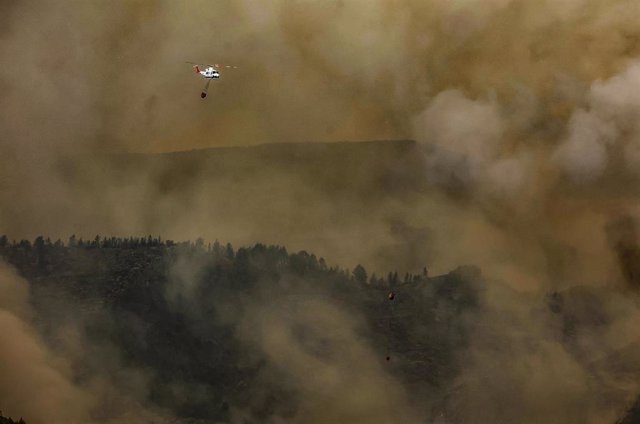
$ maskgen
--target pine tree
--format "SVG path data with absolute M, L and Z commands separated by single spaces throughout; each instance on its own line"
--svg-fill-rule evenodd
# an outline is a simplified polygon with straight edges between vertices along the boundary
M 367 273 L 365 269 L 362 265 L 358 264 L 354 269 L 353 272 L 353 276 L 356 282 L 363 284 L 367 282 Z

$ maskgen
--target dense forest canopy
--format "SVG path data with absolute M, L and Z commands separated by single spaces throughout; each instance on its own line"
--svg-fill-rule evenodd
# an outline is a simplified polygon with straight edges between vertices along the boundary
M 19 420 L 15 421 L 10 417 L 7 418 L 2 416 L 2 412 L 0 410 L 0 424 L 26 424 L 24 420 L 21 417 Z
M 158 237 L 102 237 L 85 240 L 72 236 L 64 241 L 38 237 L 34 240 L 9 241 L 5 236 L 0 237 L 0 256 L 28 282 L 31 314 L 26 320 L 41 337 L 49 357 L 66 357 L 68 384 L 90 397 L 68 415 L 116 422 L 137 406 L 138 419 L 219 420 L 226 422 L 274 422 L 279 419 L 298 421 L 321 413 L 329 419 L 341 420 L 355 412 L 356 398 L 332 412 L 320 407 L 337 395 L 348 397 L 355 383 L 373 414 L 390 414 L 390 422 L 445 417 L 451 422 L 468 423 L 477 411 L 466 404 L 483 398 L 474 372 L 486 373 L 495 359 L 511 357 L 511 350 L 538 345 L 530 355 L 544 358 L 550 342 L 562 347 L 569 359 L 599 380 L 583 397 L 606 409 L 613 403 L 620 418 L 632 400 L 620 396 L 625 389 L 607 376 L 628 379 L 640 372 L 633 346 L 599 346 L 598 361 L 591 354 L 590 335 L 618 325 L 619 315 L 610 309 L 613 301 L 594 288 L 579 287 L 533 299 L 493 282 L 487 283 L 476 266 L 464 266 L 442 276 L 430 276 L 426 267 L 416 274 L 394 270 L 378 277 L 359 264 L 351 270 L 336 267 L 308 252 L 289 253 L 285 247 L 259 244 L 237 248 L 227 243 L 197 241 L 176 242 Z M 501 409 L 484 412 L 489 419 L 526 414 L 528 399 L 517 402 L 491 399 Z M 552 423 L 592 411 L 578 402 L 573 410 L 546 412 Z M 496 308 L 489 300 L 497 295 L 519 300 L 521 311 Z M 517 385 L 523 384 L 495 369 L 489 385 Z M 40 413 L 11 410 L 33 423 L 43 422 Z M 550 333 L 530 326 L 529 315 L 558 331 Z M 320 377 L 325 373 L 338 373 L 333 383 Z M 402 404 L 402 413 L 390 405 Z M 546 378 L 557 379 L 552 369 Z
M 251 406 L 253 389 L 244 387 L 245 382 L 254 380 L 269 368 L 262 360 L 245 362 L 246 348 L 233 333 L 238 317 L 229 308 L 254 308 L 252 297 L 265 298 L 274 305 L 295 309 L 307 303 L 327 304 L 366 317 L 360 332 L 382 364 L 388 356 L 414 385 L 433 385 L 453 374 L 455 369 L 447 352 L 463 342 L 464 329 L 452 321 L 454 317 L 479 303 L 471 282 L 480 276 L 475 268 L 463 268 L 448 276 L 431 278 L 426 268 L 418 275 L 393 271 L 384 276 L 369 275 L 361 264 L 350 270 L 329 266 L 324 260 L 306 252 L 290 253 L 283 247 L 258 244 L 251 247 L 234 249 L 230 244 L 163 240 L 159 237 L 97 237 L 88 241 L 72 236 L 65 242 L 38 237 L 32 242 L 25 240 L 9 242 L 3 235 L 0 239 L 0 255 L 30 282 L 40 327 L 51 340 L 55 339 L 56 326 L 63 322 L 79 320 L 87 325 L 80 330 L 89 343 L 105 344 L 105 340 L 117 347 L 123 366 L 146 370 L 153 374 L 148 400 L 155 407 L 167 408 L 178 416 L 202 418 L 228 418 L 229 406 L 249 408 L 252 416 L 266 418 L 273 407 L 295 409 L 296 403 L 291 395 L 292 388 L 268 381 L 269 391 L 279 395 Z M 316 355 L 326 354 L 321 346 L 337 349 L 328 327 L 327 334 L 306 334 L 312 323 L 302 321 L 294 332 L 308 340 L 300 341 Z M 417 323 L 419 318 L 435 324 L 436 319 L 446 319 L 431 329 L 422 325 L 424 335 L 413 334 L 407 323 Z M 204 390 L 203 397 L 183 396 L 172 392 L 171 385 L 183 385 L 191 390 Z M 389 291 L 398 292 L 394 312 L 387 305 Z M 436 366 L 441 370 L 434 375 L 427 371 L 427 363 L 418 359 L 429 355 L 429 367 Z M 421 289 L 428 281 L 435 293 L 424 299 Z M 109 314 L 108 325 L 96 315 Z M 434 316 L 433 305 L 439 305 L 439 317 Z M 134 333 L 144 327 L 142 340 Z M 438 344 L 426 343 L 429 338 L 437 338 Z M 419 315 L 411 318 L 411 308 L 415 308 Z M 84 370 L 89 375 L 97 370 Z

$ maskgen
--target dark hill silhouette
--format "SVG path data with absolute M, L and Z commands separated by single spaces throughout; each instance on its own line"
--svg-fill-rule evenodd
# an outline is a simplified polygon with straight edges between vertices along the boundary
M 250 385 L 265 372 L 264 360 L 247 359 L 255 355 L 234 336 L 237 317 L 224 317 L 229 309 L 242 309 L 248 300 L 255 297 L 289 307 L 317 301 L 338 306 L 351 314 L 364 317 L 363 342 L 371 347 L 382 365 L 388 357 L 395 374 L 415 391 L 415 395 L 444 385 L 457 373 L 458 365 L 452 352 L 465 344 L 467 330 L 457 317 L 479 306 L 479 271 L 473 267 L 462 268 L 446 275 L 430 278 L 425 271 L 418 275 L 390 273 L 385 279 L 367 275 L 363 266 L 356 272 L 328 266 L 324 260 L 306 252 L 290 253 L 283 247 L 259 245 L 235 250 L 229 245 L 163 241 L 158 238 L 102 238 L 86 241 L 73 237 L 67 244 L 38 238 L 34 243 L 25 241 L 10 243 L 4 237 L 0 245 L 0 255 L 15 267 L 31 284 L 34 305 L 38 313 L 39 326 L 55 346 L 56 328 L 66 322 L 82 323 L 82 331 L 90 347 L 109 346 L 121 357 L 123 367 L 143 370 L 151 376 L 148 402 L 185 418 L 226 420 L 230 407 L 250 409 L 254 417 L 266 417 L 273 408 L 296 409 L 296 400 L 289 388 L 268 383 L 262 388 L 272 394 L 268 399 L 256 402 Z M 81 380 L 105 365 L 86 359 L 78 371 Z M 308 340 L 311 355 L 323 355 L 324 341 Z M 185 396 L 175 391 L 175 387 L 182 387 L 203 396 Z M 391 289 L 396 295 L 393 312 L 389 311 L 388 294 Z
M 246 182 L 255 183 L 254 177 L 264 178 L 275 175 L 288 176 L 307 183 L 329 197 L 355 196 L 364 201 L 371 201 L 380 196 L 394 196 L 424 188 L 424 169 L 418 144 L 410 140 L 388 141 L 318 143 L 274 143 L 240 147 L 222 147 L 157 154 L 136 154 L 120 155 L 114 158 L 114 165 L 120 168 L 124 176 L 137 169 L 153 169 L 156 173 L 151 180 L 158 181 L 161 189 L 167 191 L 180 190 L 194 178 L 217 178 L 230 179 L 236 184 Z
M 26 422 L 21 418 L 18 420 L 14 420 L 10 417 L 4 417 L 3 418 L 2 413 L 0 410 L 0 424 L 26 424 Z
M 433 419 L 445 414 L 451 422 L 464 424 L 459 405 L 451 398 L 460 387 L 452 385 L 468 365 L 460 354 L 471 348 L 472 336 L 487 311 L 485 284 L 478 268 L 466 265 L 444 275 L 429 277 L 427 269 L 418 274 L 391 272 L 382 277 L 371 275 L 359 264 L 352 271 L 328 265 L 325 260 L 307 252 L 289 253 L 284 247 L 259 244 L 238 249 L 217 243 L 167 241 L 150 237 L 96 237 L 88 242 L 71 236 L 67 243 L 38 237 L 35 241 L 12 242 L 0 236 L 0 256 L 12 265 L 29 281 L 37 326 L 54 350 L 59 344 L 57 329 L 71 323 L 79 327 L 85 348 L 75 354 L 75 378 L 81 382 L 96 374 L 117 376 L 125 370 L 136 370 L 146 376 L 147 390 L 136 400 L 146 407 L 159 408 L 185 420 L 227 420 L 233 411 L 241 410 L 253 417 L 248 422 L 262 422 L 274 414 L 281 416 L 294 414 L 303 398 L 287 378 L 267 378 L 274 370 L 269 359 L 252 341 L 239 335 L 260 327 L 262 315 L 247 328 L 244 317 L 265 309 L 289 316 L 285 329 L 294 337 L 288 342 L 320 361 L 337 361 L 336 354 L 343 347 L 329 337 L 340 327 L 318 332 L 314 325 L 294 318 L 314 304 L 331 305 L 362 324 L 352 336 L 373 353 L 375 360 L 407 388 L 408 396 L 417 405 L 424 405 L 423 416 Z M 607 290 L 576 287 L 549 295 L 537 307 L 539 316 L 554 322 L 564 349 L 599 382 L 613 381 L 613 386 L 604 386 L 605 402 L 619 405 L 623 395 L 615 381 L 631 381 L 640 377 L 636 343 L 618 350 L 602 345 L 603 358 L 592 363 L 581 344 L 585 334 L 603 332 L 616 313 L 606 305 Z M 618 421 L 625 424 L 637 422 L 637 401 Z M 495 338 L 501 331 L 498 327 L 487 334 Z M 96 417 L 106 422 L 109 410 Z M 20 412 L 29 422 L 29 410 Z

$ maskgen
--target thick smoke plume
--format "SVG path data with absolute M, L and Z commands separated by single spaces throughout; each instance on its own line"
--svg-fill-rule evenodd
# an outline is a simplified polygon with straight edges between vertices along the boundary
M 77 421 L 91 405 L 91 399 L 72 383 L 64 363 L 51 353 L 30 323 L 32 317 L 28 293 L 28 283 L 20 278 L 1 262 L 0 267 L 0 327 L 3 337 L 3 347 L 0 354 L 0 373 L 2 377 L 0 387 L 0 403 L 8 415 L 28 415 L 37 423 Z
M 428 259 L 433 268 L 444 271 L 461 262 L 487 263 L 487 256 L 502 257 L 516 245 L 527 244 L 525 267 L 545 272 L 549 244 L 584 250 L 583 238 L 596 239 L 595 246 L 576 253 L 589 266 L 610 255 L 601 230 L 613 214 L 633 213 L 637 157 L 635 128 L 638 38 L 632 15 L 639 6 L 630 0 L 605 3 L 593 0 L 546 2 L 504 0 L 487 2 L 411 1 L 278 1 L 265 5 L 230 0 L 212 3 L 203 2 L 134 1 L 114 10 L 109 2 L 4 2 L 0 38 L 2 107 L 2 231 L 17 239 L 45 233 L 66 238 L 72 232 L 92 238 L 96 233 L 157 233 L 176 238 L 218 238 L 245 244 L 260 239 L 316 250 L 328 258 L 339 248 L 328 227 L 336 212 L 328 198 L 304 187 L 307 202 L 289 193 L 267 214 L 256 206 L 236 223 L 220 212 L 271 189 L 264 176 L 275 184 L 295 184 L 288 175 L 281 178 L 266 163 L 252 173 L 257 185 L 252 193 L 232 189 L 229 182 L 195 178 L 180 196 L 164 191 L 154 170 L 140 170 L 147 177 L 133 178 L 105 165 L 102 154 L 118 152 L 152 152 L 259 143 L 410 138 L 426 143 L 427 180 L 435 187 L 412 209 L 381 201 L 375 212 L 334 231 L 356 241 L 373 234 L 379 245 L 395 243 L 388 222 L 401 220 L 411 227 L 444 229 L 431 234 Z M 238 64 L 239 69 L 225 72 L 205 103 L 198 96 L 202 81 L 191 72 L 186 60 Z M 326 230 L 322 241 L 311 231 L 294 225 L 274 236 L 263 228 L 284 226 L 273 217 L 295 210 Z M 506 245 L 493 255 L 471 240 L 456 238 L 451 228 L 469 225 Z M 377 252 L 366 251 L 356 245 L 334 256 L 336 261 L 371 263 Z M 609 189 L 623 182 L 627 190 L 612 199 Z M 600 281 L 610 274 L 590 269 L 584 273 Z M 463 211 L 451 195 L 467 198 Z M 542 235 L 527 234 L 533 226 Z M 252 215 L 257 224 L 246 226 Z
M 174 2 L 132 0 L 116 7 L 109 0 L 56 2 L 44 0 L 0 2 L 0 129 L 0 232 L 18 239 L 45 233 L 52 236 L 149 233 L 180 239 L 204 237 L 241 243 L 268 242 L 315 251 L 332 262 L 384 270 L 401 261 L 389 251 L 410 243 L 434 272 L 446 271 L 461 263 L 477 263 L 491 280 L 503 281 L 515 293 L 488 298 L 491 306 L 518 304 L 522 291 L 533 297 L 581 284 L 636 296 L 639 264 L 635 222 L 639 215 L 640 85 L 640 3 L 630 0 L 463 0 L 277 0 L 266 3 L 238 0 Z M 258 143 L 387 139 L 420 141 L 423 167 L 408 178 L 426 186 L 425 190 L 396 197 L 371 190 L 378 201 L 339 198 L 258 161 L 237 178 L 213 178 L 198 169 L 181 170 L 140 161 L 138 170 L 113 167 L 108 155 L 135 152 L 155 153 L 215 146 L 245 146 Z M 576 365 L 544 329 L 538 330 L 540 316 L 519 310 L 517 329 L 507 328 L 499 338 L 515 343 L 519 359 L 499 375 L 516 387 L 526 387 L 522 412 L 566 408 L 566 421 L 589 422 L 577 414 L 592 392 L 584 392 L 586 360 Z M 498 384 L 483 391 L 487 371 L 508 360 L 509 355 L 478 340 L 461 399 L 480 408 L 501 389 Z M 12 329 L 17 346 L 27 345 L 43 371 L 37 376 L 60 384 L 60 396 L 76 396 L 62 369 L 49 366 L 47 352 L 22 318 L 3 309 L 5 325 Z M 601 339 L 618 348 L 638 340 L 631 323 L 637 323 L 637 304 L 614 296 L 608 308 L 620 307 Z M 240 69 L 224 72 L 204 103 L 198 95 L 203 83 L 184 61 L 231 63 Z M 533 382 L 527 378 L 538 368 L 561 369 L 566 382 L 548 393 L 571 392 L 581 399 L 543 396 L 551 374 L 545 373 Z M 535 350 L 513 335 L 533 323 Z M 271 339 L 262 333 L 247 336 L 268 353 Z M 321 169 L 340 187 L 357 184 Z M 500 320 L 489 314 L 486 324 L 500 333 Z M 588 416 L 591 422 L 609 422 L 598 412 Z M 420 268 L 419 258 L 401 263 L 408 268 Z M 527 422 L 549 419 L 535 412 Z M 588 345 L 603 334 L 581 341 Z M 623 389 L 629 397 L 637 387 Z
M 362 336 L 362 324 L 357 317 L 338 307 L 329 300 L 306 293 L 298 296 L 286 296 L 280 299 L 276 296 L 267 294 L 255 297 L 243 310 L 244 314 L 238 321 L 238 335 L 259 358 L 265 358 L 267 365 L 262 378 L 252 390 L 252 396 L 259 400 L 270 395 L 260 383 L 270 382 L 272 387 L 284 387 L 285 392 L 289 391 L 301 402 L 294 413 L 278 412 L 269 418 L 274 421 L 319 423 L 338 422 L 361 423 L 377 422 L 390 424 L 395 423 L 418 422 L 420 418 L 408 400 L 408 395 L 396 377 L 385 368 L 381 355 Z M 239 410 L 236 414 L 239 418 L 251 412 Z
M 4 416 L 24 417 L 27 422 L 36 424 L 105 422 L 112 423 L 149 422 L 163 423 L 172 416 L 164 410 L 162 416 L 143 405 L 148 395 L 147 377 L 144 370 L 129 369 L 119 364 L 120 351 L 106 342 L 100 344 L 90 343 L 82 331 L 81 322 L 106 322 L 110 317 L 84 316 L 83 309 L 63 300 L 59 293 L 49 299 L 48 312 L 37 317 L 32 305 L 34 299 L 29 290 L 29 283 L 18 275 L 10 266 L 0 261 L 0 329 L 3 341 L 0 357 L 0 403 Z

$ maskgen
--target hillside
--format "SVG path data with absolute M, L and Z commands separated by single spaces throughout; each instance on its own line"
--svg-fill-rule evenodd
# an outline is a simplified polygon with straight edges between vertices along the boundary
M 424 173 L 422 147 L 413 141 L 380 141 L 355 143 L 296 143 L 217 148 L 161 154 L 135 154 L 104 156 L 100 162 L 93 156 L 89 162 L 76 157 L 59 163 L 60 178 L 65 186 L 73 186 L 72 197 L 74 203 L 58 213 L 51 212 L 51 205 L 45 202 L 35 204 L 34 211 L 41 211 L 47 220 L 55 216 L 59 238 L 74 233 L 92 238 L 95 234 L 158 234 L 177 239 L 205 237 L 210 240 L 221 239 L 240 245 L 250 245 L 259 240 L 265 243 L 283 245 L 295 250 L 312 250 L 329 261 L 345 267 L 360 263 L 379 272 L 396 267 L 417 272 L 434 259 L 431 245 L 429 224 L 423 205 L 429 198 L 423 195 L 429 191 Z M 442 272 L 456 265 L 442 264 Z
M 21 417 L 20 419 L 16 421 L 9 417 L 3 417 L 1 411 L 0 412 L 0 424 L 26 424 L 24 420 Z
M 419 144 L 410 140 L 394 141 L 345 142 L 327 143 L 275 143 L 241 147 L 222 147 L 179 152 L 156 154 L 132 154 L 119 156 L 114 160 L 125 169 L 150 167 L 162 171 L 171 170 L 170 175 L 164 175 L 166 184 L 162 187 L 170 191 L 173 187 L 168 181 L 187 181 L 191 177 L 198 175 L 210 177 L 233 178 L 238 181 L 258 175 L 267 176 L 280 173 L 295 175 L 303 181 L 315 181 L 314 186 L 332 193 L 346 190 L 379 187 L 379 192 L 391 192 L 405 189 L 414 190 L 422 185 L 418 184 L 422 169 Z
M 356 331 L 361 344 L 373 353 L 373 360 L 410 386 L 415 396 L 444 386 L 459 371 L 452 351 L 464 347 L 467 331 L 457 317 L 478 306 L 478 270 L 464 268 L 440 277 L 389 274 L 382 279 L 368 274 L 362 266 L 352 271 L 328 266 L 323 259 L 304 252 L 290 254 L 283 247 L 258 245 L 236 250 L 229 246 L 166 242 L 156 239 L 106 239 L 92 241 L 72 240 L 71 246 L 39 239 L 33 245 L 27 241 L 0 246 L 0 254 L 30 282 L 38 325 L 52 345 L 63 351 L 57 332 L 61 326 L 81 322 L 79 330 L 87 346 L 78 355 L 82 364 L 77 377 L 82 381 L 110 366 L 91 357 L 108 348 L 118 357 L 116 373 L 127 369 L 142 372 L 149 377 L 147 403 L 183 418 L 228 420 L 229 409 L 248 411 L 258 422 L 278 410 L 297 410 L 297 402 L 292 394 L 297 383 L 286 379 L 261 381 L 265 375 L 274 372 L 274 366 L 257 347 L 237 334 L 245 308 L 257 308 L 254 299 L 291 311 L 286 315 L 296 316 L 298 308 L 312 305 L 344 311 L 356 321 L 364 319 Z M 316 333 L 312 322 L 290 322 L 296 341 L 312 356 L 320 358 L 342 348 L 331 334 Z M 255 390 L 273 393 L 268 399 L 256 401 Z M 391 310 L 387 296 L 391 289 L 397 295 Z
M 537 330 L 522 336 L 515 317 L 487 300 L 487 284 L 476 267 L 462 267 L 444 275 L 430 277 L 426 269 L 417 274 L 391 272 L 382 276 L 371 275 L 361 265 L 350 270 L 331 266 L 323 259 L 306 252 L 290 253 L 283 247 L 258 244 L 243 248 L 201 241 L 178 243 L 151 238 L 102 238 L 86 241 L 73 237 L 66 243 L 39 238 L 35 241 L 10 242 L 0 237 L 0 256 L 15 267 L 29 283 L 36 327 L 52 350 L 71 359 L 75 383 L 90 393 L 97 380 L 103 387 L 92 415 L 103 422 L 129 414 L 131 406 L 165 418 L 174 417 L 180 422 L 237 421 L 241 416 L 245 423 L 301 419 L 337 394 L 346 404 L 354 389 L 379 392 L 367 408 L 387 408 L 380 400 L 397 403 L 428 422 L 445 415 L 451 423 L 468 424 L 477 413 L 469 396 L 478 396 L 473 388 L 474 352 L 509 358 L 514 348 L 539 344 Z M 491 297 L 499 294 L 558 330 L 557 343 L 592 375 L 592 394 L 584 393 L 585 402 L 593 395 L 604 408 L 622 412 L 630 405 L 620 382 L 637 380 L 640 363 L 631 347 L 622 350 L 602 345 L 602 359 L 594 363 L 584 343 L 587 337 L 600 338 L 617 315 L 608 305 L 610 295 L 584 287 L 549 294 L 543 302 L 530 300 L 493 284 Z M 485 406 L 498 415 L 485 415 L 490 422 L 527 413 L 507 398 L 488 398 Z M 498 386 L 518 383 L 496 368 L 485 395 L 490 395 Z M 559 422 L 589 410 L 584 406 L 575 411 L 556 412 Z M 335 410 L 334 419 L 343 419 L 354 411 Z M 337 372 L 335 383 L 320 377 Z M 633 422 L 634 408 L 622 422 Z M 29 411 L 18 411 L 29 421 Z

